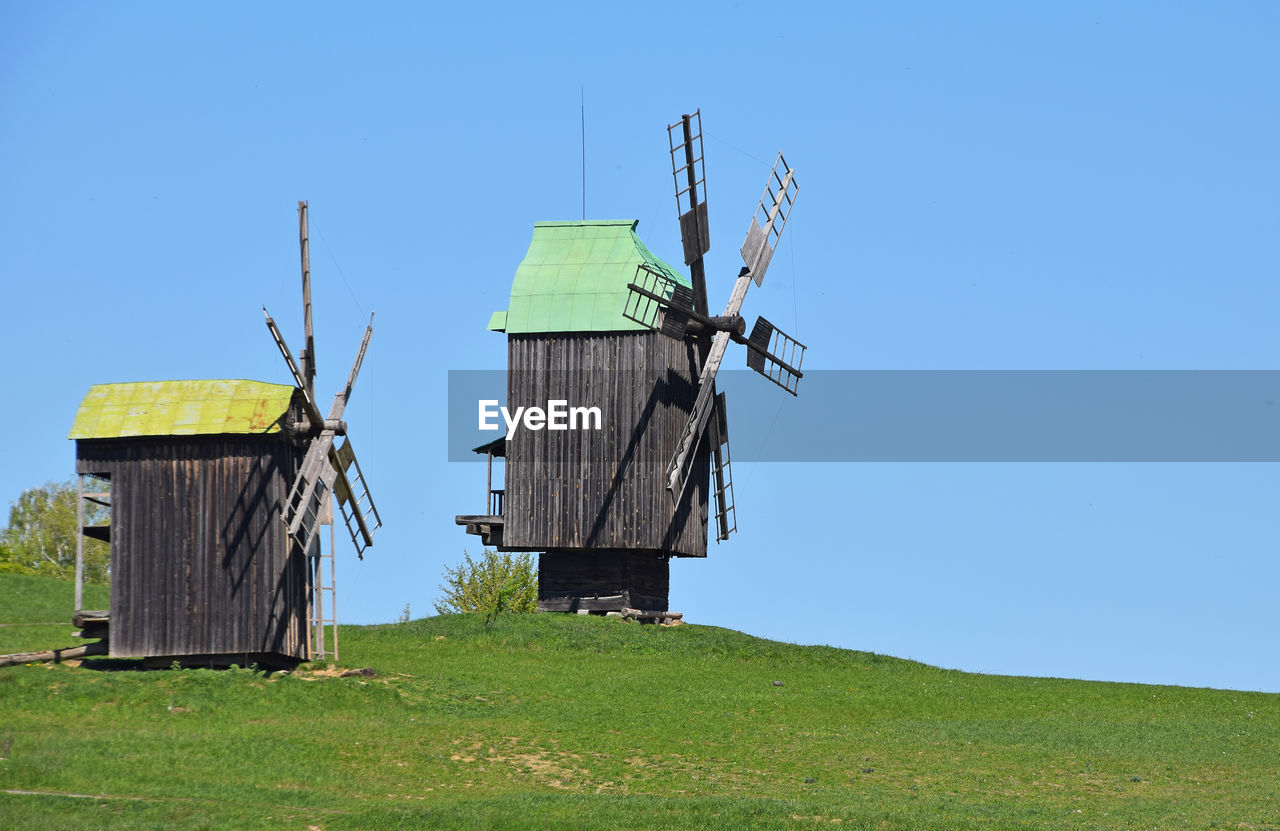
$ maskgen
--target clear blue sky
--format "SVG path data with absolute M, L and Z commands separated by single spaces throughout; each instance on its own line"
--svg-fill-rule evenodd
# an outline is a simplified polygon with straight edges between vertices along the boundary
M 578 101 L 586 99 L 586 212 L 593 218 L 636 218 L 647 245 L 673 262 L 680 260 L 664 125 L 697 106 L 703 108 L 711 217 L 710 294 L 723 298 L 738 267 L 737 248 L 776 150 L 785 149 L 802 194 L 764 287 L 747 296 L 746 314 L 764 314 L 811 346 L 806 367 L 826 369 L 1277 369 L 1280 360 L 1275 321 L 1280 302 L 1279 5 L 1268 3 L 737 4 L 681 4 L 0 4 L 0 262 L 5 443 L 0 448 L 0 497 L 73 474 L 73 444 L 66 439 L 78 402 L 92 383 L 179 378 L 289 379 L 258 310 L 267 304 L 297 350 L 301 335 L 295 201 L 310 200 L 321 400 L 341 385 L 369 312 L 377 309 L 375 336 L 347 416 L 386 525 L 363 563 L 344 547 L 339 561 L 340 617 L 361 624 L 430 613 L 443 568 L 480 547 L 452 519 L 480 508 L 484 468 L 445 460 L 446 370 L 503 367 L 505 339 L 483 329 L 491 311 L 502 307 L 536 220 L 580 218 L 583 190 Z M 690 619 L 780 639 L 865 649 L 968 670 L 1280 691 L 1275 595 L 1280 576 L 1280 466 L 1273 464 L 956 464 L 756 463 L 734 456 L 740 532 L 705 560 L 673 563 L 671 605 Z

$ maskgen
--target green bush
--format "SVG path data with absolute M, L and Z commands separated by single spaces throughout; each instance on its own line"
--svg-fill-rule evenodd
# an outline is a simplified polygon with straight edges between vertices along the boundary
M 433 605 L 439 614 L 470 612 L 535 612 L 537 607 L 537 574 L 532 553 L 519 554 L 503 553 L 485 549 L 482 558 L 477 561 L 464 551 L 464 561 L 456 567 L 445 569 L 445 584 L 439 587 L 444 597 Z

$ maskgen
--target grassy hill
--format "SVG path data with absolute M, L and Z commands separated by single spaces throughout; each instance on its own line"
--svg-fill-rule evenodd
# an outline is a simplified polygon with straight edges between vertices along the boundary
M 490 631 L 478 616 L 445 616 L 392 625 L 342 628 L 343 666 L 372 668 L 377 676 L 337 678 L 337 667 L 306 665 L 294 674 L 268 676 L 250 669 L 140 671 L 127 661 L 0 668 L 0 826 L 24 828 L 211 827 L 329 829 L 397 826 L 459 828 L 1280 828 L 1280 695 L 966 674 L 861 652 L 775 643 L 709 626 L 653 627 L 591 616 L 501 616 Z M 0 575 L 0 623 L 40 623 L 69 618 L 69 584 Z M 70 645 L 69 624 L 52 627 L 0 626 L 0 652 Z

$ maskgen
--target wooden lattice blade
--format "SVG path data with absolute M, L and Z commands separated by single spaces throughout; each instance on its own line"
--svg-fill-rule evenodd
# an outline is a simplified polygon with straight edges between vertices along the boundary
M 792 209 L 798 190 L 793 171 L 788 167 L 780 151 L 741 248 L 741 255 L 757 286 L 761 285 L 779 239 Z
M 797 394 L 798 381 L 804 376 L 801 368 L 806 346 L 780 330 L 763 317 L 758 318 L 748 339 L 747 363 L 749 367 L 783 388 L 793 395 Z

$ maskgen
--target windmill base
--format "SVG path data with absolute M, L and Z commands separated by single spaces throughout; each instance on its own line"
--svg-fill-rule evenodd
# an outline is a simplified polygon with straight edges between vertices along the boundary
M 630 550 L 604 550 L 586 551 L 549 551 L 540 555 L 538 577 L 538 610 L 562 612 L 621 612 L 625 609 L 664 611 L 668 608 L 669 592 L 669 559 L 665 556 Z

